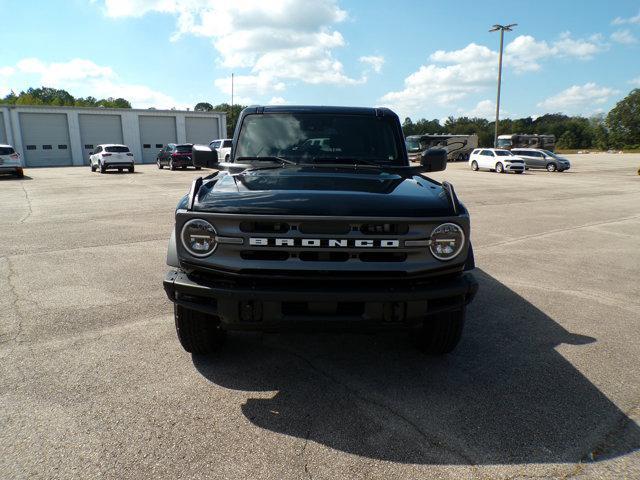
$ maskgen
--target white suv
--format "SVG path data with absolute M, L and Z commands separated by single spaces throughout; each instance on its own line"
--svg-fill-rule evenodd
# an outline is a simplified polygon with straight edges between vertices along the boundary
M 103 144 L 96 147 L 89 159 L 90 163 L 91 171 L 94 172 L 99 169 L 100 173 L 104 173 L 109 169 L 117 169 L 120 173 L 126 168 L 130 173 L 134 173 L 134 157 L 127 146 L 118 144 Z
M 218 160 L 227 162 L 230 158 L 231 149 L 232 145 L 232 139 L 217 139 L 210 142 L 209 146 L 217 151 L 218 156 Z
M 4 144 L 0 144 L 0 173 L 12 173 L 21 179 L 24 175 L 23 170 L 23 166 L 20 155 L 11 145 Z
M 480 169 L 487 169 L 498 173 L 513 172 L 521 174 L 525 171 L 525 163 L 523 159 L 514 155 L 508 150 L 492 148 L 474 149 L 469 158 L 469 165 L 473 171 L 477 171 Z

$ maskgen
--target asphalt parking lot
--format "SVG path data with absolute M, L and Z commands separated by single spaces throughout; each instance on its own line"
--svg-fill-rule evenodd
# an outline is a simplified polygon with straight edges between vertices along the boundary
M 470 171 L 465 164 L 452 164 L 434 178 L 450 180 L 470 210 L 480 292 L 469 308 L 467 330 L 456 352 L 444 358 L 427 358 L 414 350 L 404 334 L 369 335 L 233 334 L 221 355 L 194 358 L 182 351 L 175 335 L 171 306 L 162 289 L 165 253 L 175 205 L 199 171 L 159 171 L 153 165 L 138 166 L 135 174 L 91 174 L 88 168 L 28 169 L 24 180 L 0 177 L 0 476 L 4 478 L 219 478 L 229 479 L 448 478 L 640 478 L 640 178 L 636 173 L 640 155 L 571 155 L 572 169 L 561 174 L 535 170 L 519 176 Z

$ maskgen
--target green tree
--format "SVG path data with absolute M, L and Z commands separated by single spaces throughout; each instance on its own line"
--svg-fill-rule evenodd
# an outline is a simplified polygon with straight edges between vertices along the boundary
M 214 107 L 210 103 L 206 102 L 200 102 L 195 105 L 194 110 L 195 111 L 202 112 L 206 112 L 213 111 Z
M 609 137 L 611 144 L 617 148 L 628 147 L 635 147 L 640 145 L 640 89 L 633 89 L 625 98 L 618 102 L 612 110 L 608 114 L 606 118 L 606 125 L 609 130 Z
M 579 144 L 578 140 L 573 132 L 569 130 L 566 130 L 557 141 L 557 147 L 564 149 L 573 149 L 578 148 Z
M 217 105 L 213 107 L 213 110 L 227 113 L 226 114 L 227 126 L 227 138 L 231 138 L 233 135 L 240 112 L 246 107 L 242 105 L 231 105 L 227 103 L 223 103 Z

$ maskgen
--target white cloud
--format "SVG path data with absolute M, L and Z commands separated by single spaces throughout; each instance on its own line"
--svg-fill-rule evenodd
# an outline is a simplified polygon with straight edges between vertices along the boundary
M 461 111 L 464 115 L 470 117 L 491 118 L 495 120 L 495 111 L 496 107 L 495 102 L 486 99 L 477 103 L 475 107 L 471 110 L 467 112 Z M 506 112 L 501 109 L 500 114 L 500 118 L 504 118 Z
M 538 107 L 544 108 L 547 112 L 560 112 L 568 114 L 586 114 L 595 112 L 599 110 L 598 105 L 605 104 L 611 96 L 620 92 L 610 88 L 601 86 L 591 82 L 581 85 L 574 85 L 538 103 Z
M 405 78 L 403 89 L 389 92 L 381 97 L 380 101 L 397 111 L 402 116 L 421 114 L 425 109 L 433 106 L 446 107 L 451 111 L 456 110 L 455 103 L 472 94 L 481 92 L 495 85 L 497 77 L 498 52 L 482 45 L 471 43 L 462 49 L 450 51 L 438 50 L 429 56 L 430 62 L 420 66 L 417 71 Z M 516 74 L 540 70 L 543 62 L 553 58 L 571 57 L 581 59 L 589 59 L 596 53 L 607 48 L 599 34 L 586 39 L 575 39 L 566 31 L 553 42 L 540 41 L 529 35 L 519 35 L 505 46 L 503 62 L 505 68 L 511 68 Z
M 632 44 L 637 43 L 638 39 L 632 34 L 630 30 L 626 29 L 624 30 L 620 30 L 616 31 L 611 34 L 611 39 L 616 42 L 623 44 Z
M 637 77 L 629 81 L 628 83 L 632 85 L 640 87 L 640 76 Z
M 370 65 L 370 66 L 376 73 L 380 73 L 383 66 L 385 62 L 385 58 L 382 56 L 369 55 L 371 56 L 361 56 L 359 59 L 360 62 Z
M 288 103 L 287 102 L 283 97 L 275 96 L 271 98 L 268 103 L 270 105 L 285 105 Z
M 0 77 L 7 77 L 12 76 L 15 72 L 15 68 L 8 66 L 4 66 L 6 67 L 0 67 Z
M 343 64 L 334 57 L 334 50 L 345 45 L 344 37 L 334 27 L 347 18 L 347 13 L 339 7 L 336 0 L 315 0 L 311 2 L 303 0 L 237 0 L 232 2 L 217 0 L 188 0 L 180 2 L 173 0 L 105 0 L 106 15 L 113 17 L 140 16 L 150 12 L 168 13 L 177 17 L 176 30 L 171 38 L 176 40 L 185 35 L 194 35 L 209 38 L 219 55 L 219 61 L 222 66 L 231 69 L 248 69 L 242 86 L 247 96 L 264 95 L 271 92 L 268 87 L 277 86 L 280 92 L 289 80 L 313 84 L 355 85 L 366 81 L 366 76 L 354 77 L 346 73 Z M 218 86 L 226 85 L 221 78 L 213 82 Z
M 89 60 L 76 58 L 65 62 L 52 62 L 48 63 L 37 58 L 26 58 L 17 62 L 15 66 L 1 67 L 0 71 L 9 72 L 13 74 L 20 74 L 31 82 L 32 77 L 36 84 L 54 88 L 69 90 L 75 96 L 92 96 L 98 98 L 121 97 L 130 101 L 133 107 L 140 108 L 154 107 L 159 108 L 186 108 L 186 104 L 177 101 L 170 96 L 144 85 L 127 83 L 121 80 L 111 67 L 99 65 Z M 14 90 L 18 91 L 22 88 L 18 85 L 14 85 Z
M 640 13 L 639 11 L 638 15 L 627 18 L 620 17 L 616 17 L 612 22 L 613 25 L 634 24 L 640 24 Z

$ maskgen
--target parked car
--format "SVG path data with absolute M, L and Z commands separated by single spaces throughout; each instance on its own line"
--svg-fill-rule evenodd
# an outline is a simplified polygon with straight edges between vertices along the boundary
M 561 157 L 550 151 L 542 149 L 523 148 L 511 149 L 512 153 L 524 159 L 527 168 L 538 169 L 545 169 L 551 172 L 561 172 L 570 168 L 570 163 L 568 159 Z
M 209 144 L 210 148 L 217 150 L 218 157 L 221 161 L 224 160 L 225 162 L 229 161 L 230 156 L 231 152 L 232 143 L 232 139 L 218 139 L 214 140 Z
M 157 165 L 159 169 L 163 169 L 164 166 L 168 166 L 170 170 L 174 170 L 179 167 L 185 169 L 189 166 L 193 166 L 192 157 L 192 152 L 193 144 L 177 144 L 171 143 L 159 151 L 156 160 Z M 199 170 L 200 166 L 195 168 Z
M 134 157 L 127 146 L 118 144 L 102 144 L 96 146 L 92 154 L 89 158 L 92 173 L 98 170 L 103 174 L 109 169 L 117 169 L 120 173 L 126 168 L 130 173 L 134 173 Z
M 22 160 L 20 156 L 11 145 L 5 144 L 0 144 L 0 173 L 10 173 L 20 178 L 24 177 Z
M 476 149 L 472 151 L 469 160 L 469 165 L 473 171 L 477 171 L 480 169 L 485 169 L 499 173 L 512 172 L 522 174 L 525 169 L 525 163 L 523 159 L 518 156 L 513 155 L 511 151 L 502 149 L 490 148 Z

